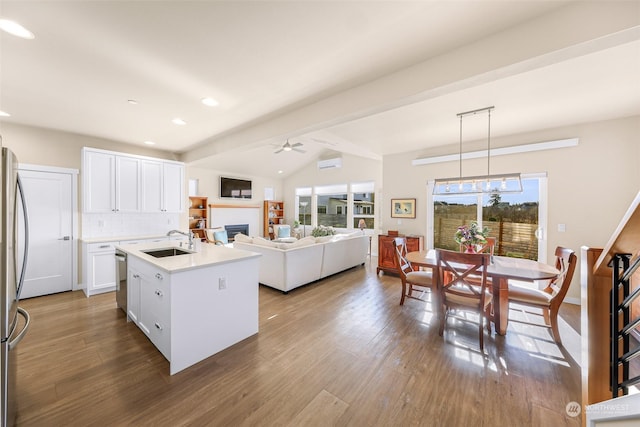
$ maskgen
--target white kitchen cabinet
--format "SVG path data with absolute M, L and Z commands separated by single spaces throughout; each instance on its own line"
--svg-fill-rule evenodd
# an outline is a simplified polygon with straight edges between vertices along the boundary
M 142 210 L 145 212 L 182 212 L 184 209 L 184 166 L 179 163 L 164 162 L 149 160 L 144 160 L 141 162 L 142 180 Z
M 129 272 L 136 270 L 140 275 L 139 287 L 140 293 L 138 320 L 136 324 L 170 363 L 169 370 L 172 375 L 258 332 L 258 279 L 259 259 L 258 254 L 211 245 L 202 246 L 201 251 L 191 255 L 181 255 L 190 267 L 176 269 L 171 257 L 146 260 L 150 256 L 142 253 L 152 249 L 158 249 L 166 247 L 160 243 L 142 245 L 139 249 L 122 245 L 118 247 L 127 253 Z M 161 265 L 174 266 L 168 270 Z
M 184 168 L 183 164 L 165 162 L 163 165 L 163 183 L 164 207 L 166 212 L 184 212 L 186 201 L 184 191 Z
M 134 268 L 127 267 L 127 313 L 128 319 L 139 325 L 140 301 L 141 277 L 140 272 Z
M 168 360 L 170 357 L 171 332 L 170 303 L 170 275 L 166 273 L 162 273 L 158 271 L 151 276 L 143 274 L 141 279 L 140 298 L 140 320 L 139 325 L 152 342 Z
M 97 294 L 116 290 L 116 271 L 115 246 L 119 242 L 104 242 L 100 243 L 83 243 L 83 275 L 84 291 L 87 297 Z
M 108 152 L 85 149 L 83 159 L 84 211 L 95 213 L 118 212 L 138 212 L 140 208 L 140 160 L 134 157 L 116 155 Z
M 85 150 L 83 158 L 83 168 L 84 212 L 113 212 L 115 208 L 115 155 Z
M 116 212 L 140 212 L 140 160 L 132 157 L 116 156 L 115 161 L 115 206 Z
M 170 274 L 159 269 L 151 264 L 130 258 L 128 270 L 129 277 L 134 280 L 128 283 L 128 311 L 133 310 L 129 316 L 168 360 L 170 360 L 171 329 L 170 306 Z

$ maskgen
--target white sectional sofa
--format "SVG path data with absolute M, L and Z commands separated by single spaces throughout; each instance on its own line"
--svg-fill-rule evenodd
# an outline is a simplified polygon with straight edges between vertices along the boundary
M 259 272 L 259 282 L 270 287 L 286 292 L 301 286 L 365 263 L 369 245 L 369 238 L 358 231 L 351 234 L 329 236 L 317 238 L 306 237 L 293 243 L 278 243 L 258 237 L 236 236 L 233 245 L 236 248 L 261 253 Z

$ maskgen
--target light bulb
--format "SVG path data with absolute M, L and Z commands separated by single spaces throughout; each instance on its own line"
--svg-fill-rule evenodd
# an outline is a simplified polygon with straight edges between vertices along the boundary
M 501 183 L 500 187 L 502 190 L 506 190 L 507 188 L 506 178 L 503 178 Z

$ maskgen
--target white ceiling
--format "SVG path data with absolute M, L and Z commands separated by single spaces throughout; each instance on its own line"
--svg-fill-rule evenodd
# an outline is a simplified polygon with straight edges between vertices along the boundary
M 300 166 L 327 156 L 327 150 L 379 158 L 386 154 L 427 149 L 454 143 L 458 138 L 458 112 L 495 105 L 491 134 L 497 136 L 640 114 L 640 38 L 637 22 L 631 31 L 586 39 L 575 36 L 574 47 L 554 50 L 548 44 L 580 33 L 579 27 L 556 25 L 558 20 L 582 13 L 575 2 L 525 1 L 228 1 L 1 1 L 0 17 L 16 20 L 37 36 L 31 41 L 0 34 L 0 109 L 12 115 L 4 121 L 85 134 L 139 145 L 148 139 L 156 142 L 156 148 L 181 153 L 191 163 L 241 175 L 286 176 Z M 543 38 L 508 49 L 482 50 L 482 43 L 504 47 L 515 28 L 533 28 L 549 22 Z M 272 153 L 287 140 L 304 143 L 305 154 L 292 152 Z M 465 56 L 467 62 L 446 70 L 445 66 L 453 51 Z M 470 119 L 467 138 L 479 138 L 485 131 L 485 124 L 475 129 Z M 198 102 L 207 95 L 221 104 L 213 109 Z M 488 72 L 472 68 L 495 60 L 498 65 Z M 178 127 L 170 121 L 178 116 L 188 123 Z M 640 16 L 640 2 L 630 3 Z M 414 78 L 424 72 L 424 81 Z

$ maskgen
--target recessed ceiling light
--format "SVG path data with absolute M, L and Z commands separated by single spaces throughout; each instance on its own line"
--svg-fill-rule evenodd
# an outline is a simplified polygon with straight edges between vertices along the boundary
M 149 145 L 155 145 L 155 142 L 151 141 L 144 141 L 144 144 Z
M 10 114 L 0 110 L 0 117 L 10 117 Z
M 127 101 L 129 104 L 136 105 L 138 104 L 138 101 L 134 99 L 128 99 Z
M 282 170 L 277 170 L 279 171 L 276 173 L 281 174 L 284 172 Z
M 207 106 L 214 107 L 219 105 L 218 101 L 212 98 L 206 97 L 201 100 L 202 103 Z
M 0 19 L 0 29 L 8 33 L 21 38 L 28 39 L 33 39 L 35 38 L 34 34 L 19 24 L 17 22 L 5 19 Z
M 186 123 L 183 119 L 179 118 L 175 118 L 171 121 L 175 124 L 178 125 L 186 125 Z

